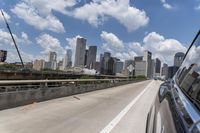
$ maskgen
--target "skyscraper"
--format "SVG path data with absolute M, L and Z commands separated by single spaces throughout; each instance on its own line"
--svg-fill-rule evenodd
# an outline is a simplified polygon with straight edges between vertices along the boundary
M 91 69 L 94 69 L 95 67 L 96 58 L 97 50 L 97 46 L 89 46 L 88 54 L 87 59 L 87 64 L 86 62 L 87 68 Z
M 168 77 L 168 65 L 165 63 L 164 62 L 162 69 L 162 76 L 165 76 L 165 79 L 169 78 Z
M 76 48 L 75 57 L 75 61 L 74 66 L 77 67 L 84 67 L 85 56 L 86 44 L 86 39 L 84 38 L 77 38 L 76 43 Z
M 112 75 L 116 74 L 115 73 L 114 68 L 115 68 L 114 64 L 115 62 L 114 58 L 112 58 L 110 53 L 109 52 L 105 52 L 104 55 L 101 60 L 101 71 L 100 69 L 101 74 Z
M 151 66 L 152 68 L 151 61 L 152 53 L 151 52 L 146 50 L 145 52 L 144 50 L 144 55 L 143 60 L 146 61 L 146 69 L 145 76 L 149 78 L 153 77 L 152 76 L 152 70 Z
M 156 76 L 160 76 L 161 72 L 161 63 L 160 59 L 156 58 L 155 61 L 155 72 Z
M 44 68 L 48 68 L 51 69 L 56 70 L 57 66 L 57 56 L 56 52 L 54 52 L 50 51 L 49 54 L 48 58 L 48 62 L 45 62 Z
M 67 49 L 66 52 L 66 53 L 63 60 L 63 69 L 64 71 L 67 67 L 68 68 L 72 66 L 72 53 L 71 49 Z
M 179 52 L 175 54 L 174 59 L 174 66 L 179 67 L 180 67 L 182 62 L 185 55 L 184 53 L 180 52 Z
M 121 73 L 123 69 L 123 64 L 125 64 L 121 61 L 117 61 L 116 64 L 116 73 Z
M 151 70 L 153 78 L 155 75 L 156 77 L 155 72 L 155 65 L 156 65 L 155 61 L 156 63 L 155 59 L 152 59 L 151 62 Z
M 49 62 L 56 61 L 57 56 L 56 52 L 54 52 L 50 51 L 49 54 L 48 58 L 49 60 L 48 59 Z

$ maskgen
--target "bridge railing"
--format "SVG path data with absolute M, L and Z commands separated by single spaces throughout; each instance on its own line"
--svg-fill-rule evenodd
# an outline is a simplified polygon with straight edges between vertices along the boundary
M 131 80 L 129 79 L 64 79 L 60 80 L 60 79 L 58 80 L 6 80 L 0 81 L 0 93 L 10 92 L 17 91 L 32 90 L 44 88 L 60 87 L 65 86 L 83 86 L 89 84 L 119 84 L 123 82 L 128 82 Z

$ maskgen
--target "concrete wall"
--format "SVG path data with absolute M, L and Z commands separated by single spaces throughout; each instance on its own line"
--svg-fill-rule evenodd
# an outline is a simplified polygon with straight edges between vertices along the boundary
M 122 81 L 124 82 L 112 83 L 107 83 L 91 84 L 87 84 L 71 85 L 59 87 L 55 87 L 49 88 L 45 87 L 41 88 L 28 90 L 18 91 L 8 92 L 0 93 L 0 110 L 10 108 L 19 106 L 29 104 L 36 102 L 39 102 L 56 98 L 68 96 L 78 94 L 92 91 L 96 90 L 103 89 L 116 86 L 122 85 L 134 82 L 137 82 L 135 81 Z

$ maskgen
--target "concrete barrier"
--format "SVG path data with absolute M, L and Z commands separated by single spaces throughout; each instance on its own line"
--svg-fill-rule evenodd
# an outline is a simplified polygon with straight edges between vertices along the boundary
M 92 91 L 97 90 L 104 89 L 117 86 L 135 82 L 137 81 L 122 81 L 124 82 L 108 83 L 90 84 L 69 85 L 65 86 L 57 87 L 50 87 L 52 88 L 44 87 L 36 89 L 32 89 L 19 91 L 8 92 L 0 93 L 0 110 L 6 109 L 19 106 L 30 104 L 35 102 L 39 102 L 56 98 L 58 98 L 73 95 L 83 93 Z

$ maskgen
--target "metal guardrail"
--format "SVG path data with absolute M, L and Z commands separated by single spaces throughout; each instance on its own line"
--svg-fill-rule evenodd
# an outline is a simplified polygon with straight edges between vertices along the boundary
M 98 84 L 108 84 L 119 83 L 123 81 L 131 81 L 128 79 L 69 79 L 71 80 L 68 79 L 64 80 L 6 80 L 0 81 L 0 94 L 3 93 L 20 91 L 31 90 L 35 90 L 43 88 L 59 87 L 66 86 L 77 86 L 81 85 L 82 87 L 85 83 L 85 85 Z
M 68 79 L 64 80 L 64 79 L 62 80 L 6 80 L 0 81 L 0 85 L 6 85 L 21 84 L 29 84 L 33 83 L 31 84 L 38 83 L 57 83 L 61 82 L 59 83 L 66 82 L 87 82 L 102 81 L 113 81 L 111 82 L 118 81 L 129 81 L 129 79 Z

